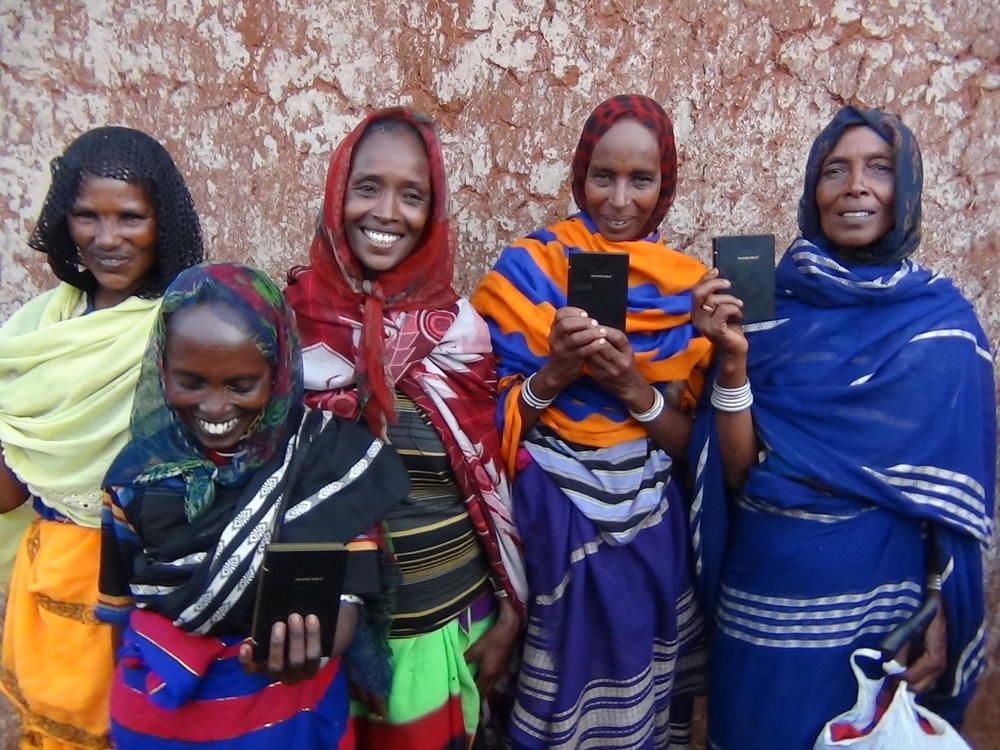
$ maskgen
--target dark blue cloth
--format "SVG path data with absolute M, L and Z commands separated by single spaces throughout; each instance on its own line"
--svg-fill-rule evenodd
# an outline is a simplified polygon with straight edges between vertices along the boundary
M 696 471 L 691 520 L 701 591 L 715 615 L 709 733 L 713 748 L 748 750 L 809 747 L 824 723 L 853 704 L 855 688 L 847 657 L 854 648 L 872 645 L 920 606 L 928 563 L 924 533 L 931 534 L 938 564 L 950 571 L 943 592 L 948 634 L 948 668 L 925 703 L 958 724 L 984 660 L 984 608 L 981 553 L 993 529 L 996 428 L 992 363 L 987 341 L 971 307 L 949 281 L 908 260 L 847 267 L 830 252 L 800 238 L 791 246 L 777 267 L 777 319 L 749 330 L 749 377 L 755 400 L 751 411 L 764 458 L 752 468 L 739 496 L 728 497 L 722 485 L 713 412 L 706 406 L 700 414 L 691 443 L 691 459 Z

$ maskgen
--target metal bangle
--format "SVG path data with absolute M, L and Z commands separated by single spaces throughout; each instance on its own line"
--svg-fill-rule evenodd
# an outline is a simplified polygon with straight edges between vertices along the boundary
M 531 382 L 537 373 L 533 373 L 522 382 L 521 391 L 521 396 L 527 406 L 540 411 L 546 409 L 555 401 L 555 397 L 548 399 L 539 398 L 533 391 L 531 387 Z
M 728 388 L 720 386 L 716 380 L 713 384 L 711 399 L 711 404 L 718 410 L 726 412 L 738 412 L 749 408 L 753 402 L 753 396 L 748 378 L 743 385 L 736 388 Z
M 654 399 L 650 408 L 643 412 L 639 413 L 630 411 L 631 416 L 637 421 L 641 423 L 648 423 L 653 421 L 659 417 L 665 406 L 665 399 L 658 389 L 653 386 Z

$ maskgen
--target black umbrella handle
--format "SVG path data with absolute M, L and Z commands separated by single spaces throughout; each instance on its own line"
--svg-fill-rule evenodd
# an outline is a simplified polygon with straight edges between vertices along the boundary
M 927 599 L 919 610 L 895 629 L 887 634 L 880 642 L 878 647 L 882 655 L 884 661 L 889 661 L 908 643 L 924 631 L 940 608 L 941 604 L 939 596 Z

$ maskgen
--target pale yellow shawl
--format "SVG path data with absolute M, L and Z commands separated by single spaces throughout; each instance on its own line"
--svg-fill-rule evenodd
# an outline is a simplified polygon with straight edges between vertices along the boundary
M 64 282 L 21 307 L 0 330 L 0 440 L 7 465 L 40 501 L 83 526 L 100 526 L 100 487 L 107 469 L 126 442 L 134 393 L 145 348 L 161 301 L 131 297 L 113 307 L 85 314 L 86 294 Z M 9 530 L 0 526 L 0 536 L 9 537 Z

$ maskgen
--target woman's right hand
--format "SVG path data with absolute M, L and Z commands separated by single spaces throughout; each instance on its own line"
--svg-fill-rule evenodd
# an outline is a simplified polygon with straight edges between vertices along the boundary
M 253 658 L 253 649 L 250 643 L 241 644 L 239 655 L 239 661 L 245 672 L 251 673 L 260 672 L 266 673 L 273 679 L 289 684 L 312 678 L 321 667 L 321 639 L 319 618 L 312 614 L 304 618 L 298 614 L 291 614 L 288 619 L 287 623 L 279 621 L 272 625 L 267 662 L 256 663 Z M 287 660 L 286 657 L 286 638 L 287 640 Z
M 555 398 L 569 385 L 578 378 L 587 359 L 606 345 L 605 337 L 608 331 L 582 309 L 568 306 L 557 310 L 549 333 L 549 355 L 545 362 L 532 377 L 531 391 L 539 399 L 547 401 Z M 524 437 L 537 422 L 542 411 L 531 405 L 522 397 L 518 407 L 521 415 L 520 438 Z
M 604 338 L 607 332 L 597 321 L 580 308 L 566 306 L 557 310 L 549 335 L 549 356 L 547 362 L 539 371 L 533 382 L 533 389 L 540 398 L 548 398 L 556 396 L 567 386 L 579 377 L 583 366 L 587 358 L 598 352 L 604 344 Z
M 709 339 L 720 355 L 745 359 L 748 349 L 748 344 L 741 326 L 743 301 L 725 291 L 731 286 L 729 281 L 720 277 L 717 269 L 712 269 L 699 279 L 692 291 L 692 323 L 701 335 Z

